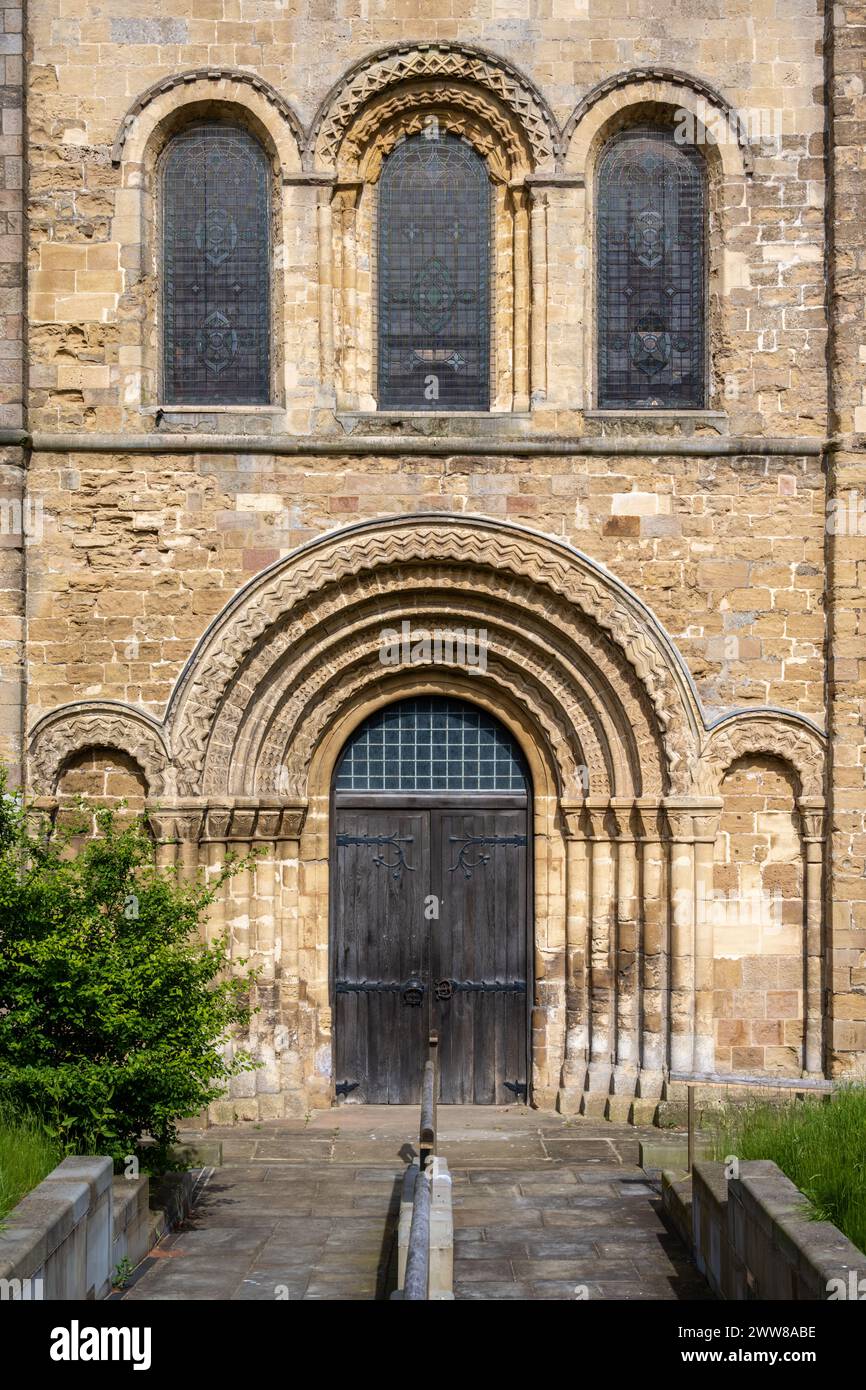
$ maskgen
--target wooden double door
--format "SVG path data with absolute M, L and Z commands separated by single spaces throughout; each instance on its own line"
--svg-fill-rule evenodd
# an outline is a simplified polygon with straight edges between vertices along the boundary
M 368 1103 L 417 1104 L 431 1029 L 439 1035 L 440 1100 L 445 1103 L 506 1104 L 528 1099 L 530 982 L 528 968 L 529 839 L 527 798 L 477 795 L 453 798 L 339 796 L 335 802 L 332 856 L 332 979 L 337 1094 Z

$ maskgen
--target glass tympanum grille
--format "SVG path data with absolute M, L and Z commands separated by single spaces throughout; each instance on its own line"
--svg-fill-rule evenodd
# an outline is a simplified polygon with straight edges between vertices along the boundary
M 163 396 L 172 404 L 263 404 L 269 401 L 269 341 L 270 319 L 269 260 L 269 168 L 264 150 L 246 130 L 209 124 L 184 131 L 172 140 L 164 159 L 162 186 L 163 255 L 162 260 L 164 339 Z
M 351 738 L 338 765 L 335 786 L 339 792 L 424 792 L 429 791 L 526 793 L 527 780 L 522 756 L 516 742 L 497 720 L 475 706 L 442 697 L 409 699 L 384 708 L 369 718 Z
M 489 409 L 490 290 L 489 286 L 491 187 L 484 161 L 466 141 L 432 130 L 406 139 L 387 157 L 380 180 L 378 204 L 378 399 L 380 409 L 443 410 Z
M 703 408 L 705 401 L 705 174 L 703 158 L 696 148 L 676 144 L 673 131 L 638 127 L 614 138 L 601 158 L 598 176 L 598 219 L 597 286 L 599 383 L 599 408 Z

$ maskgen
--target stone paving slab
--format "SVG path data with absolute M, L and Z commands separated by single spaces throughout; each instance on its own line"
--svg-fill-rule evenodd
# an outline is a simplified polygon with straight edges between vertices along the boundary
M 402 1174 L 415 1152 L 418 1108 L 348 1105 L 301 1120 L 221 1127 L 182 1136 L 221 1140 L 224 1165 L 214 1171 L 189 1222 L 165 1240 L 137 1271 L 123 1297 L 130 1300 L 374 1300 L 387 1298 L 395 1277 L 395 1234 Z M 455 1297 L 469 1300 L 704 1299 L 710 1291 L 659 1216 L 659 1200 L 637 1164 L 642 1130 L 515 1107 L 439 1107 L 439 1138 L 454 1180 Z

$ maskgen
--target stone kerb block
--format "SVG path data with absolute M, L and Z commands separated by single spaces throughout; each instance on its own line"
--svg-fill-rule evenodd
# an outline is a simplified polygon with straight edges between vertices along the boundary
M 851 1297 L 850 1288 L 866 1287 L 866 1257 L 832 1223 L 809 1220 L 806 1198 L 774 1163 L 767 1161 L 749 1161 L 740 1164 L 739 1177 L 729 1181 L 728 1230 L 732 1261 L 732 1297 L 768 1300 L 827 1300 L 835 1287 L 843 1289 L 842 1297 Z
M 112 1165 L 110 1158 L 90 1158 L 68 1157 L 12 1210 L 0 1235 L 0 1278 L 8 1280 L 42 1280 L 41 1297 L 48 1299 L 101 1299 L 109 1292 L 112 1225 L 111 1191 Z
M 724 1298 L 730 1297 L 731 1280 L 728 1232 L 728 1181 L 725 1176 L 725 1168 L 722 1162 L 699 1161 L 694 1164 L 692 1190 L 693 1194 L 692 1207 L 693 1236 L 695 1259 L 699 1269 L 717 1295 Z

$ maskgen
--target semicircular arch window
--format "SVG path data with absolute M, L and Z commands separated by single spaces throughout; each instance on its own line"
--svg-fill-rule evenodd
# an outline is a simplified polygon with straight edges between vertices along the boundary
M 269 166 L 265 150 L 245 129 L 215 123 L 190 127 L 173 138 L 164 154 L 162 168 L 162 233 L 163 397 L 168 404 L 213 405 L 266 405 L 270 399 L 270 257 Z
M 421 697 L 398 702 L 378 710 L 351 736 L 342 755 L 334 778 L 337 792 L 489 792 L 525 794 L 529 783 L 524 757 L 510 732 L 485 710 L 466 702 L 445 697 Z
M 600 158 L 597 185 L 597 261 L 598 407 L 613 409 L 701 409 L 706 404 L 706 302 L 705 269 L 706 170 L 702 154 L 693 146 L 678 144 L 673 129 L 638 126 L 614 136 Z
M 491 186 L 485 162 L 466 140 L 441 132 L 432 124 L 427 132 L 404 139 L 386 159 L 378 188 L 378 401 L 380 409 L 442 410 L 489 410 Z

